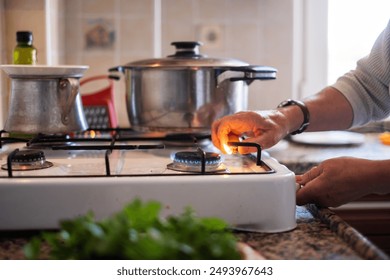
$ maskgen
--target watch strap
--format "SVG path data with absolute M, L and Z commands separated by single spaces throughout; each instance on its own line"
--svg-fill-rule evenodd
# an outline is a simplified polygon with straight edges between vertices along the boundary
M 310 114 L 308 109 L 304 102 L 296 100 L 289 99 L 282 102 L 278 105 L 278 108 L 281 108 L 289 106 L 294 105 L 298 106 L 301 110 L 303 114 L 303 121 L 300 127 L 296 131 L 289 133 L 292 135 L 299 134 L 305 131 L 306 129 L 309 125 L 310 118 Z

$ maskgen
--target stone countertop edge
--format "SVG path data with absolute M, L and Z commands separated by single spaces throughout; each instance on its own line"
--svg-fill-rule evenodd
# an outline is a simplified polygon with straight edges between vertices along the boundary
M 309 204 L 305 206 L 311 214 L 319 219 L 324 223 L 328 224 L 331 230 L 334 232 L 345 242 L 358 254 L 364 259 L 371 260 L 389 260 L 390 258 L 385 253 L 372 243 L 355 229 L 349 225 L 343 220 L 328 208 L 319 208 L 313 204 Z

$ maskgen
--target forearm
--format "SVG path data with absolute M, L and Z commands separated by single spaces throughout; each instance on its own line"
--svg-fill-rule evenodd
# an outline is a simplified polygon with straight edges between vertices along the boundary
M 316 95 L 304 101 L 308 108 L 310 113 L 310 124 L 307 131 L 339 130 L 347 129 L 351 127 L 353 120 L 353 112 L 352 108 L 350 104 L 344 96 L 339 91 L 332 87 L 327 87 Z
M 348 129 L 351 125 L 353 120 L 353 113 L 351 105 L 343 95 L 337 90 L 331 87 L 327 87 L 319 93 L 311 97 L 304 100 L 310 114 L 310 123 L 306 131 L 313 131 L 336 130 Z M 284 115 L 286 120 L 285 124 L 286 126 L 285 130 L 288 134 L 299 128 L 303 121 L 303 114 L 298 106 L 287 106 L 278 110 Z

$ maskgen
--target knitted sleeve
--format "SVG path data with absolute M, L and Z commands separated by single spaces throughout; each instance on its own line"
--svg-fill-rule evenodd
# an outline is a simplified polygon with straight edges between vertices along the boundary
M 338 79 L 332 86 L 340 91 L 347 99 L 350 103 L 353 109 L 354 117 L 352 126 L 356 126 L 365 124 L 371 121 L 383 119 L 390 115 L 390 94 L 389 90 L 390 78 L 390 20 L 387 27 L 380 35 L 376 41 L 369 55 L 363 58 L 358 61 L 356 69 L 349 72 Z

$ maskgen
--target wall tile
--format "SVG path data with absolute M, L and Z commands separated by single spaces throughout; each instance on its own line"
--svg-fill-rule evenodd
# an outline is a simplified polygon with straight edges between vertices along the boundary
M 78 53 L 82 52 L 84 48 L 82 40 L 82 35 L 81 30 L 82 22 L 81 18 L 75 18 L 71 20 L 67 20 L 65 23 L 65 34 L 64 38 L 65 50 L 64 50 L 66 57 L 70 56 L 74 56 L 77 52 Z M 79 28 L 75 28 L 75 26 L 79 26 Z
M 119 3 L 119 10 L 115 12 L 118 13 L 122 17 L 143 17 L 147 16 L 151 17 L 153 16 L 154 6 L 154 1 L 152 0 L 120 0 Z
M 118 35 L 120 39 L 120 47 L 121 53 L 123 53 L 142 50 L 143 52 L 148 53 L 152 56 L 154 47 L 153 42 L 153 25 L 151 19 L 145 18 L 140 19 L 124 19 L 120 20 L 120 31 Z
M 27 0 L 29 1 L 23 0 L 5 0 L 4 3 L 4 5 L 6 10 L 43 10 L 45 5 L 45 0 Z
M 103 14 L 101 13 L 108 14 L 113 14 L 115 11 L 115 1 L 109 0 L 111 1 L 103 0 L 83 0 L 79 2 L 83 3 L 82 4 L 82 12 L 88 14 L 98 13 Z
M 178 24 L 177 22 L 169 22 L 164 24 L 164 27 L 162 31 L 162 52 L 163 56 L 171 55 L 175 53 L 175 47 L 171 45 L 172 42 L 177 41 L 196 41 L 195 29 L 192 24 L 186 24 L 182 23 Z
M 82 5 L 83 1 L 77 0 L 62 0 L 63 3 L 64 1 L 65 17 L 65 18 L 69 20 L 70 18 L 79 17 L 83 13 L 82 10 Z
M 5 10 L 5 17 L 7 24 L 6 32 L 6 36 L 8 39 L 6 42 L 7 55 L 8 63 L 12 63 L 12 55 L 13 49 L 16 44 L 16 32 L 19 30 L 28 30 L 33 32 L 33 43 L 38 51 L 37 56 L 39 64 L 46 64 L 46 53 L 45 34 L 45 30 L 38 26 L 45 26 L 45 18 L 43 10 L 39 11 L 39 10 L 34 11 L 30 10 L 18 10 L 14 9 L 12 10 Z
M 171 22 L 192 23 L 194 18 L 194 11 L 195 5 L 193 0 L 162 0 L 162 18 L 167 22 Z
M 259 18 L 259 11 L 262 1 L 260 0 L 247 0 L 243 1 L 231 0 L 226 0 L 226 18 L 233 22 L 250 22 L 254 23 L 258 22 Z
M 89 70 L 86 73 L 86 75 L 91 76 L 108 74 L 108 69 L 110 65 L 114 67 L 114 58 L 112 54 L 99 51 L 90 52 L 92 51 L 90 51 L 81 57 L 81 64 L 90 66 Z
M 237 24 L 235 25 L 231 25 L 228 27 L 226 43 L 226 52 L 230 55 L 243 60 L 255 62 L 261 60 L 264 54 L 261 44 L 263 43 L 260 36 L 260 27 L 254 24 Z
M 195 2 L 196 8 L 197 6 L 196 13 L 196 18 L 199 22 L 203 22 L 203 21 L 207 22 L 212 21 L 220 22 L 224 22 L 228 20 L 227 15 L 228 15 L 227 8 L 227 0 L 198 0 Z M 241 4 L 245 1 L 240 1 Z

